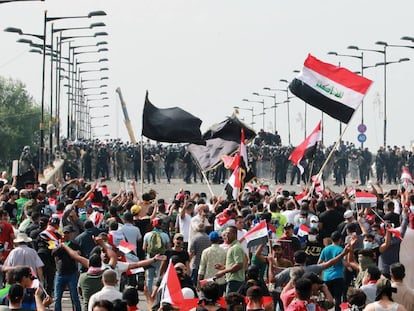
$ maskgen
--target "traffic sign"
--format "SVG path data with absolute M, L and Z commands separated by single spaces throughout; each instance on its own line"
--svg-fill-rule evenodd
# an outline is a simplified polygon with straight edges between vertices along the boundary
M 367 129 L 366 125 L 362 123 L 363 124 L 358 125 L 358 126 L 357 128 L 360 133 L 365 133 Z
M 363 133 L 359 133 L 361 134 L 358 134 L 357 138 L 360 143 L 364 143 L 365 142 L 367 138 L 365 134 Z

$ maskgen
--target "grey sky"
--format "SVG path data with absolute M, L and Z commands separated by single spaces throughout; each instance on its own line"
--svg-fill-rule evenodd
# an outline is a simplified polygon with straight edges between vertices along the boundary
M 202 131 L 233 113 L 233 106 L 255 109 L 255 114 L 263 111 L 260 103 L 246 103 L 241 99 L 261 100 L 250 93 L 274 94 L 264 91 L 262 87 L 283 88 L 287 87 L 280 79 L 291 80 L 295 75 L 292 70 L 301 69 L 308 52 L 325 62 L 338 63 L 353 71 L 360 70 L 360 60 L 351 58 L 326 55 L 330 51 L 346 54 L 360 55 L 359 53 L 345 48 L 350 45 L 371 49 L 382 49 L 375 42 L 380 40 L 393 44 L 410 45 L 409 41 L 399 40 L 403 36 L 414 36 L 412 17 L 413 2 L 406 0 L 395 2 L 380 0 L 323 1 L 319 0 L 285 1 L 210 0 L 206 1 L 174 0 L 147 1 L 135 0 L 75 0 L 67 1 L 48 0 L 44 1 L 0 4 L 0 29 L 10 26 L 22 28 L 24 32 L 41 34 L 45 7 L 50 16 L 63 16 L 84 15 L 93 10 L 104 10 L 108 15 L 104 18 L 63 20 L 55 22 L 55 27 L 77 27 L 86 26 L 93 22 L 102 21 L 107 25 L 102 31 L 108 32 L 109 51 L 101 54 L 84 54 L 78 58 L 82 61 L 94 60 L 104 57 L 109 57 L 109 110 L 93 109 L 94 116 L 111 115 L 110 120 L 94 119 L 94 125 L 110 122 L 110 127 L 94 130 L 97 135 L 107 134 L 129 140 L 115 89 L 121 87 L 137 138 L 141 130 L 141 116 L 146 89 L 154 105 L 161 108 L 178 106 L 203 119 Z M 387 86 L 388 144 L 408 146 L 413 138 L 409 130 L 413 112 L 410 93 L 414 71 L 413 61 L 387 66 Z M 0 31 L 0 75 L 23 81 L 32 95 L 40 103 L 41 58 L 39 54 L 29 53 L 26 45 L 16 42 L 18 35 Z M 368 128 L 366 145 L 374 150 L 383 142 L 384 66 L 365 70 L 365 76 L 375 81 L 365 100 L 365 122 Z M 292 144 L 296 145 L 303 140 L 304 102 L 294 98 L 290 103 Z M 283 142 L 287 142 L 287 111 L 285 103 L 277 109 L 277 126 Z M 386 60 L 393 61 L 405 57 L 414 59 L 414 49 L 388 47 Z M 338 137 L 338 122 L 325 116 L 325 143 L 334 142 Z M 357 126 L 361 120 L 361 113 L 359 109 L 350 124 L 345 139 L 357 143 Z M 321 113 L 308 105 L 307 132 L 312 131 L 320 118 Z M 364 63 L 369 66 L 383 61 L 383 54 L 364 52 Z M 265 130 L 273 130 L 274 110 L 266 110 Z M 63 132 L 66 132 L 66 103 L 63 99 L 62 116 Z M 251 111 L 240 110 L 240 117 L 251 123 Z M 262 128 L 262 116 L 255 118 L 255 130 Z M 97 40 L 79 39 L 76 44 L 94 44 Z M 84 35 L 92 32 L 77 30 L 64 35 Z M 278 91 L 276 100 L 284 101 L 286 94 Z M 265 107 L 273 105 L 273 98 L 265 98 Z M 95 64 L 85 64 L 83 69 L 98 68 Z M 85 78 L 96 78 L 97 74 L 89 73 Z

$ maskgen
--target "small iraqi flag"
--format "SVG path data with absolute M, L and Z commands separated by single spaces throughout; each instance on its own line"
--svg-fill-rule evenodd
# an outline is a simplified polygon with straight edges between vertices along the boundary
M 297 234 L 300 237 L 307 236 L 309 233 L 310 229 L 307 225 L 303 224 L 300 224 Z
M 267 242 L 268 240 L 268 232 L 267 225 L 265 220 L 262 220 L 256 225 L 246 233 L 240 238 L 246 240 L 247 244 L 247 247 L 250 247 L 260 245 Z
M 315 128 L 307 138 L 298 146 L 293 150 L 289 157 L 289 159 L 294 165 L 298 167 L 302 175 L 305 169 L 299 163 L 304 159 L 312 157 L 315 153 L 317 144 L 321 139 L 321 122 L 320 120 Z
M 377 196 L 369 192 L 361 191 L 355 193 L 355 203 L 358 204 L 368 203 L 369 204 L 376 204 L 377 202 Z
M 130 243 L 125 241 L 126 240 L 121 240 L 119 244 L 118 249 L 125 254 L 126 254 L 135 250 L 136 248 L 136 246 Z

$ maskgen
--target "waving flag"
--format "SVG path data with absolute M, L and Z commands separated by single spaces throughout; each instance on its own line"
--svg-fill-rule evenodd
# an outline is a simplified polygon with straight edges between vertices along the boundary
M 164 275 L 159 288 L 159 291 L 161 291 L 161 302 L 165 302 L 169 303 L 174 306 L 180 306 L 184 301 L 183 294 L 181 290 L 181 286 L 175 269 L 171 260 L 170 261 L 167 270 Z
M 413 179 L 411 174 L 409 170 L 405 167 L 403 167 L 402 170 L 401 179 L 400 177 L 401 184 L 407 191 L 411 185 L 413 184 Z
M 300 165 L 300 161 L 305 158 L 309 158 L 315 154 L 316 150 L 317 143 L 321 140 L 321 120 L 316 127 L 306 139 L 298 146 L 293 150 L 289 157 L 290 161 L 299 168 L 302 175 L 305 169 Z
M 126 254 L 135 250 L 136 249 L 136 245 L 134 245 L 124 240 L 121 240 L 119 243 L 118 249 L 125 254 Z
M 369 192 L 361 191 L 359 192 L 355 192 L 355 203 L 358 204 L 368 203 L 369 204 L 376 204 L 377 202 L 377 196 Z
M 344 68 L 325 63 L 321 61 L 309 54 L 305 61 L 303 69 L 299 75 L 290 83 L 289 88 L 292 93 L 314 107 L 326 113 L 332 117 L 344 123 L 348 123 L 356 109 L 358 108 L 372 83 L 372 81 L 366 78 L 356 74 Z
M 236 115 L 233 115 L 222 122 L 212 125 L 203 135 L 203 137 L 206 141 L 206 146 L 191 144 L 187 148 L 197 162 L 201 170 L 206 171 L 213 169 L 220 165 L 225 155 L 230 155 L 237 151 L 240 146 L 241 134 L 241 129 L 244 129 L 245 138 L 249 141 L 253 139 L 256 135 L 255 131 L 238 119 Z
M 240 145 L 239 152 L 234 158 L 231 162 L 231 167 L 234 168 L 232 175 L 231 175 L 225 188 L 226 193 L 228 198 L 233 199 L 237 199 L 239 191 L 243 190 L 245 183 L 249 181 L 254 178 L 248 166 L 247 151 L 246 147 L 245 142 L 244 130 L 242 128 L 241 133 L 241 141 Z
M 200 129 L 202 121 L 186 111 L 177 107 L 162 109 L 155 107 L 149 100 L 147 91 L 143 113 L 142 134 L 144 136 L 157 141 L 171 143 L 191 143 L 205 145 L 205 141 L 202 137 Z
M 246 233 L 240 238 L 246 240 L 247 244 L 247 247 L 251 247 L 253 246 L 260 245 L 267 242 L 268 240 L 268 232 L 267 225 L 265 220 L 262 220 L 256 225 Z

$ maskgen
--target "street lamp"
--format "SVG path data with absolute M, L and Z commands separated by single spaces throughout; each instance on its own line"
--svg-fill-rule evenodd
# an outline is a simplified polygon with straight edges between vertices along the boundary
M 255 103 L 259 103 L 262 104 L 262 113 L 263 117 L 262 122 L 262 128 L 264 131 L 265 123 L 265 119 L 264 104 L 264 100 L 258 101 L 246 99 L 243 99 L 242 101 Z M 255 95 L 258 93 L 253 93 L 253 95 Z
M 273 106 L 271 106 L 263 109 L 265 110 L 270 109 L 274 109 L 274 133 L 276 133 L 277 129 L 276 123 L 277 121 L 276 110 L 277 106 L 281 104 L 282 103 L 277 103 L 276 98 L 276 93 L 275 93 L 272 95 L 265 94 L 253 93 L 254 95 L 259 96 L 271 98 L 273 98 L 274 102 Z M 270 91 L 272 89 L 264 87 L 263 90 L 268 90 Z
M 387 125 L 386 104 L 387 100 L 386 81 L 386 66 L 384 66 L 384 147 L 386 147 L 386 131 Z M 349 49 L 361 51 L 365 51 L 379 53 L 384 55 L 384 63 L 386 63 L 386 48 L 387 46 L 385 44 L 383 50 L 370 49 L 360 48 L 357 46 L 352 45 L 347 47 Z

